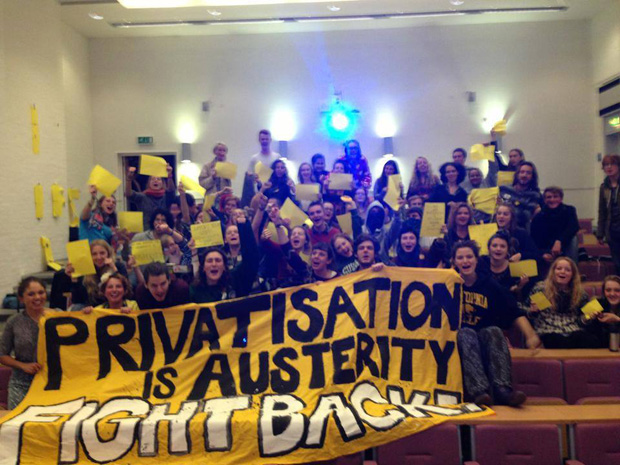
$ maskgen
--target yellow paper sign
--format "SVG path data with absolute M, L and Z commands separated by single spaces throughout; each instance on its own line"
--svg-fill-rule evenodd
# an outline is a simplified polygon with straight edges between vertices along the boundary
M 470 149 L 470 156 L 472 160 L 477 161 L 485 160 L 494 161 L 495 159 L 495 147 L 492 145 L 485 146 L 482 144 L 474 144 Z
M 134 212 L 124 211 L 118 213 L 118 220 L 120 229 L 125 229 L 129 232 L 140 233 L 138 232 L 143 232 L 143 212 Z
M 594 315 L 598 313 L 603 312 L 603 308 L 600 303 L 597 299 L 592 299 L 594 300 L 589 301 L 585 306 L 581 308 L 581 312 L 586 316 L 586 319 L 591 319 Z
M 34 186 L 34 193 L 35 211 L 35 215 L 37 219 L 42 219 L 44 214 L 44 207 L 43 188 L 40 183 Z
M 386 194 L 384 200 L 394 211 L 398 211 L 400 207 L 398 201 L 400 198 L 400 193 L 401 175 L 399 174 L 389 175 L 388 182 L 388 189 Z
M 436 203 L 428 202 L 424 204 L 424 209 L 420 234 L 421 237 L 437 237 L 441 235 L 441 228 L 445 221 L 445 203 Z
M 313 183 L 309 184 L 297 184 L 295 187 L 295 196 L 298 201 L 317 201 L 319 198 L 319 191 L 320 187 L 319 184 Z
M 168 178 L 167 166 L 167 162 L 163 157 L 153 156 L 142 154 L 140 158 L 139 174 L 149 176 Z
M 499 135 L 505 135 L 507 131 L 507 121 L 503 119 L 495 123 L 495 124 L 492 129 L 492 131 Z
M 224 244 L 222 233 L 221 222 L 219 221 L 191 225 L 191 234 L 195 242 L 195 247 L 198 248 L 219 246 Z
M 593 234 L 583 234 L 583 245 L 598 245 L 598 241 L 597 237 Z
M 512 262 L 509 264 L 510 272 L 511 277 L 515 277 L 519 278 L 524 275 L 530 277 L 534 277 L 538 276 L 537 264 L 536 260 L 531 259 L 529 260 L 523 260 L 513 263 Z
M 30 106 L 31 114 L 31 121 L 32 143 L 32 148 L 33 154 L 40 154 L 40 138 L 38 120 L 38 113 L 35 105 L 34 104 Z
M 491 215 L 495 212 L 497 201 L 499 194 L 499 187 L 491 187 L 493 188 L 477 189 L 473 189 L 468 197 L 468 203 L 475 209 Z
M 469 234 L 471 239 L 477 242 L 477 243 L 480 248 L 480 255 L 488 255 L 487 243 L 491 236 L 497 232 L 498 228 L 497 223 L 490 223 L 488 224 L 474 225 L 470 225 L 468 228 Z
M 553 306 L 552 305 L 551 303 L 545 295 L 545 294 L 541 292 L 538 292 L 530 296 L 530 301 L 535 304 L 538 308 L 540 310 L 544 310 Z
M 235 178 L 237 173 L 237 167 L 235 164 L 228 162 L 217 162 L 215 166 L 216 176 L 226 179 L 231 179 L 231 180 Z
M 212 208 L 215 203 L 216 194 L 209 194 L 205 196 L 203 206 L 203 210 L 206 211 L 211 208 Z
M 255 166 L 255 172 L 258 176 L 261 183 L 265 183 L 265 182 L 269 181 L 270 178 L 273 172 L 273 170 L 269 167 L 265 165 L 260 161 L 258 161 Z
M 75 227 L 79 226 L 79 217 L 77 213 L 76 202 L 80 197 L 80 190 L 78 189 L 69 188 L 67 193 L 69 208 L 70 223 L 70 227 Z
M 340 215 L 336 215 L 336 218 L 341 229 L 343 233 L 349 235 L 353 239 L 352 217 L 350 212 Z
M 52 209 L 53 217 L 60 217 L 62 214 L 63 208 L 65 204 L 64 192 L 64 188 L 57 184 L 52 184 L 51 188 L 52 200 Z
M 279 239 L 278 232 L 278 228 L 276 228 L 275 224 L 270 221 L 269 221 L 266 227 L 264 228 L 267 230 L 271 233 L 271 236 L 270 240 L 275 243 L 279 244 L 281 243 Z
M 40 242 L 44 255 L 47 266 L 51 268 L 56 271 L 62 270 L 62 266 L 54 260 L 50 239 L 44 236 L 40 236 Z
M 498 174 L 498 183 L 497 181 L 498 186 L 502 186 L 506 185 L 510 186 L 513 184 L 514 176 L 515 172 L 511 171 L 499 171 Z
M 98 191 L 109 197 L 114 194 L 114 193 L 121 183 L 120 179 L 99 165 L 96 165 L 91 172 L 89 177 L 88 184 L 96 186 Z
M 192 179 L 182 174 L 180 181 L 182 183 L 186 190 L 191 191 L 197 192 L 201 197 L 205 197 L 206 191 L 199 183 Z
M 139 241 L 131 242 L 131 253 L 135 257 L 137 265 L 145 265 L 154 262 L 158 262 L 165 263 L 161 241 L 159 240 L 149 240 L 145 241 Z
M 304 224 L 309 219 L 305 212 L 298 207 L 290 198 L 287 198 L 285 202 L 280 209 L 280 214 L 281 218 L 290 220 L 290 227 L 300 226 Z
M 96 272 L 92 258 L 89 242 L 87 239 L 67 243 L 66 248 L 69 262 L 70 262 L 74 269 L 72 277 L 74 278 L 96 274 Z
M 352 190 L 352 183 L 353 179 L 351 174 L 343 173 L 329 173 L 329 184 L 328 188 L 331 190 Z

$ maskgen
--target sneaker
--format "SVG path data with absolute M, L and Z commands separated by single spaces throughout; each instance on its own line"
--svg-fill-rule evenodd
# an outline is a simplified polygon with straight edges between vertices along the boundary
M 487 393 L 483 393 L 475 397 L 474 402 L 475 404 L 479 405 L 492 406 L 493 404 L 493 400 L 491 396 Z
M 522 391 L 513 390 L 511 389 L 503 388 L 501 389 L 497 389 L 495 399 L 498 405 L 507 405 L 513 407 L 517 407 L 521 405 L 526 401 L 527 397 Z

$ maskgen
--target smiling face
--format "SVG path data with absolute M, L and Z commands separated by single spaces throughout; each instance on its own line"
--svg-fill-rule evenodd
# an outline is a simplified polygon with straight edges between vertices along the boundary
M 613 307 L 617 307 L 620 303 L 620 283 L 612 280 L 606 280 L 604 287 L 604 296 L 611 305 Z
M 311 165 L 307 163 L 303 163 L 300 167 L 299 174 L 300 172 L 301 179 L 303 183 L 307 183 L 311 182 L 312 170 L 312 169 Z
M 458 171 L 454 166 L 450 165 L 448 165 L 445 170 L 445 176 L 449 184 L 456 184 L 458 177 Z
M 270 150 L 271 142 L 272 140 L 270 135 L 265 133 L 260 133 L 259 136 L 259 142 L 262 151 L 266 152 Z
M 27 311 L 35 312 L 39 312 L 43 310 L 47 298 L 47 294 L 45 289 L 40 283 L 33 281 L 28 284 L 22 296 L 19 296 L 19 301 L 23 303 Z
M 218 283 L 224 272 L 225 268 L 224 257 L 220 253 L 215 251 L 210 251 L 205 258 L 203 269 L 205 273 L 208 285 L 214 285 Z
M 475 276 L 476 271 L 477 259 L 473 250 L 469 247 L 462 247 L 456 250 L 454 258 L 454 265 L 460 273 L 461 277 L 465 278 L 469 278 Z
M 554 209 L 558 207 L 559 207 L 562 202 L 562 198 L 559 193 L 555 192 L 546 192 L 544 195 L 544 202 L 546 206 L 550 209 Z
M 167 257 L 176 256 L 180 255 L 180 248 L 171 236 L 164 236 L 164 239 L 162 241 L 164 255 Z
M 223 144 L 218 144 L 214 147 L 213 152 L 217 161 L 221 162 L 225 162 L 226 161 L 226 157 L 228 150 L 227 146 Z
M 306 234 L 303 227 L 298 226 L 293 228 L 291 232 L 290 239 L 291 246 L 294 250 L 298 251 L 302 250 L 305 246 L 307 242 Z
M 325 221 L 329 221 L 333 218 L 334 212 L 334 205 L 330 202 L 325 202 L 323 203 L 324 217 Z
M 455 222 L 456 226 L 466 226 L 470 223 L 471 217 L 470 211 L 467 207 L 461 206 L 457 211 L 455 215 Z
M 235 225 L 231 225 L 226 228 L 225 237 L 225 243 L 231 246 L 236 246 L 240 244 L 240 241 L 238 227 Z
M 322 205 L 317 204 L 310 207 L 308 211 L 308 215 L 310 219 L 314 224 L 316 226 L 321 227 L 325 219 L 324 210 Z
M 416 169 L 419 173 L 423 174 L 427 174 L 428 172 L 429 167 L 427 159 L 423 157 L 419 157 L 416 161 Z
M 318 157 L 315 161 L 313 165 L 313 167 L 314 171 L 321 172 L 323 172 L 325 169 L 325 158 L 323 157 Z
M 497 208 L 496 215 L 496 222 L 499 229 L 503 229 L 508 228 L 512 218 L 512 214 L 511 209 L 505 206 L 501 206 Z
M 417 243 L 417 238 L 413 232 L 404 232 L 400 237 L 400 243 L 403 250 L 408 253 L 413 252 Z
M 363 204 L 366 200 L 367 199 L 366 192 L 364 188 L 359 188 L 355 190 L 354 199 L 357 204 Z
M 274 199 L 269 199 L 269 200 L 266 207 L 266 211 L 270 220 L 272 220 L 272 222 L 279 217 L 280 209 L 276 200 Z
M 100 204 L 101 206 L 102 211 L 106 214 L 111 215 L 109 214 L 115 213 L 114 212 L 116 208 L 116 200 L 113 196 L 107 197 L 107 196 L 102 199 Z
M 318 249 L 314 249 L 311 254 L 311 266 L 314 272 L 318 274 L 319 273 L 326 271 L 331 261 L 327 252 L 323 250 Z
M 101 268 L 105 265 L 105 261 L 109 258 L 108 250 L 102 246 L 96 245 L 91 248 L 91 254 L 95 267 Z
M 553 279 L 557 286 L 561 288 L 564 288 L 570 285 L 573 277 L 573 273 L 572 268 L 570 262 L 564 259 L 560 259 L 556 261 L 555 266 L 553 270 Z
M 475 188 L 479 187 L 481 184 L 483 179 L 481 171 L 477 169 L 471 169 L 469 172 L 469 180 L 472 186 Z
M 344 257 L 349 258 L 353 256 L 353 247 L 351 243 L 346 239 L 342 237 L 339 237 L 334 240 L 334 249 L 338 255 Z
M 123 281 L 117 278 L 113 278 L 108 279 L 105 285 L 103 294 L 108 302 L 110 308 L 114 308 L 117 309 L 121 308 L 123 299 L 124 299 L 126 292 Z
M 466 158 L 466 157 L 464 153 L 460 150 L 457 150 L 453 152 L 452 157 L 454 162 L 464 166 Z
M 358 261 L 363 268 L 366 268 L 372 265 L 375 261 L 375 254 L 374 245 L 372 241 L 364 241 L 359 244 L 357 248 L 356 255 Z
M 508 243 L 504 239 L 498 238 L 494 238 L 489 245 L 489 253 L 490 257 L 496 260 L 503 260 L 508 258 Z
M 386 163 L 383 170 L 385 175 L 388 176 L 395 174 L 395 169 L 393 164 L 391 163 Z
M 157 302 L 163 302 L 166 298 L 169 287 L 170 281 L 166 274 L 162 274 L 160 275 L 149 275 L 146 283 L 146 287 Z
M 423 199 L 419 196 L 416 196 L 409 199 L 409 207 L 412 208 L 422 208 L 424 207 L 424 203 Z
M 528 165 L 522 165 L 519 169 L 517 173 L 517 177 L 518 183 L 523 186 L 527 186 L 532 181 L 533 177 L 533 168 Z
M 345 172 L 345 167 L 343 163 L 339 162 L 338 162 L 334 164 L 332 173 L 337 173 L 344 174 Z
M 225 202 L 224 209 L 225 214 L 229 216 L 230 216 L 235 208 L 237 208 L 237 203 L 236 199 L 232 198 Z
M 151 176 L 148 181 L 147 186 L 148 189 L 156 191 L 164 189 L 164 185 L 161 177 Z
M 174 218 L 176 218 L 182 213 L 180 208 L 178 204 L 176 203 L 172 203 L 169 208 L 169 211 L 173 217 Z
M 280 162 L 276 162 L 274 168 L 274 172 L 277 178 L 282 178 L 286 176 L 287 175 L 287 171 L 286 166 L 284 162 L 278 161 Z
M 348 156 L 354 158 L 359 157 L 360 153 L 361 153 L 359 145 L 355 142 L 349 142 L 347 145 L 348 152 Z

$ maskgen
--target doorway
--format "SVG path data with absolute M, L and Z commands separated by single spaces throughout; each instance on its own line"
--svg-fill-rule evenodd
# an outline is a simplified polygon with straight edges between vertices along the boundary
M 140 152 L 138 153 L 119 153 L 118 156 L 120 172 L 122 173 L 121 180 L 122 194 L 121 192 L 123 210 L 128 211 L 136 211 L 135 205 L 130 204 L 127 200 L 124 195 L 126 184 L 126 173 L 129 167 L 136 167 L 136 173 L 139 169 L 140 157 L 142 154 L 164 158 L 167 163 L 172 167 L 173 180 L 177 185 L 177 171 L 176 166 L 177 152 Z M 141 192 L 145 190 L 148 180 L 148 176 L 136 174 L 133 183 L 132 189 L 136 191 Z M 119 198 L 116 203 L 121 203 Z

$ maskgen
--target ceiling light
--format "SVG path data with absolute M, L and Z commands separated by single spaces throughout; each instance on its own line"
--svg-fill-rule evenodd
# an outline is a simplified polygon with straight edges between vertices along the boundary
M 376 19 L 371 16 L 344 16 L 340 17 L 328 17 L 306 18 L 300 18 L 295 20 L 300 23 L 325 22 L 329 22 L 352 21 L 359 21 Z
M 215 16 L 220 16 L 222 13 L 220 11 L 214 10 L 207 10 L 210 15 Z
M 331 6 L 327 6 L 327 9 L 333 12 L 336 12 L 341 10 L 341 8 L 337 6 L 333 5 L 329 5 Z
M 459 6 L 465 3 L 464 0 L 450 0 L 450 3 L 455 6 Z
M 220 26 L 229 25 L 242 25 L 265 24 L 271 24 L 284 23 L 284 20 L 280 19 L 276 19 L 272 20 L 241 20 L 221 21 L 213 22 L 208 24 Z
M 96 20 L 103 20 L 104 18 L 104 17 L 96 13 L 89 13 L 88 16 L 93 19 Z

